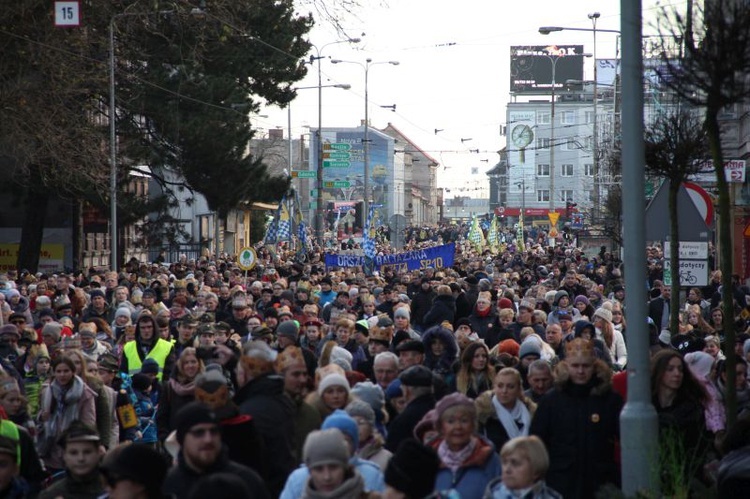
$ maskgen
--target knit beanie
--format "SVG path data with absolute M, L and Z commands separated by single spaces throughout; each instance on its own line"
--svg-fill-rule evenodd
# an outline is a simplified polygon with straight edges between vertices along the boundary
M 519 344 L 515 340 L 511 339 L 507 339 L 500 342 L 498 346 L 499 353 L 507 353 L 515 357 L 519 355 Z
M 334 429 L 323 429 L 325 430 L 314 431 L 309 434 L 306 439 L 303 450 L 303 455 L 304 461 L 308 468 L 329 464 L 335 464 L 344 467 L 348 467 L 350 455 L 349 448 L 341 432 Z
M 344 348 L 338 346 L 334 346 L 331 351 L 330 358 L 330 362 L 339 365 L 345 371 L 352 371 L 352 363 L 353 357 L 351 353 Z
M 348 382 L 345 376 L 338 374 L 334 373 L 328 375 L 321 379 L 318 388 L 318 394 L 322 396 L 323 393 L 329 388 L 335 386 L 339 386 L 344 387 L 348 394 L 350 391 L 350 387 Z
M 463 407 L 468 410 L 473 414 L 476 414 L 476 408 L 472 399 L 458 392 L 455 392 L 444 397 L 436 404 L 435 408 L 437 415 L 437 421 L 439 422 L 445 412 L 449 409 L 456 407 Z
M 54 321 L 52 322 L 46 323 L 42 329 L 42 337 L 46 336 L 50 336 L 54 338 L 57 343 L 60 339 L 61 335 L 63 326 L 59 323 Z
M 692 374 L 698 379 L 702 381 L 706 380 L 711 372 L 712 367 L 714 363 L 714 359 L 710 354 L 700 351 L 699 351 L 689 353 L 684 356 L 685 361 Z
M 498 309 L 502 310 L 503 309 L 511 309 L 513 308 L 513 304 L 511 300 L 505 297 L 498 299 Z
M 368 403 L 358 399 L 355 399 L 350 403 L 346 406 L 346 410 L 347 414 L 353 418 L 356 417 L 361 417 L 367 421 L 370 426 L 375 426 L 375 413 Z
M 420 443 L 412 438 L 402 441 L 397 450 L 387 465 L 384 476 L 385 484 L 402 493 L 407 497 L 418 499 L 424 498 L 432 493 L 440 462 L 439 458 L 435 450 Z
M 529 355 L 541 356 L 541 349 L 536 341 L 525 341 L 521 344 L 518 356 L 520 360 Z
M 328 416 L 323 422 L 321 429 L 324 430 L 334 428 L 340 430 L 345 435 L 349 436 L 352 442 L 354 449 L 357 449 L 359 445 L 359 431 L 356 421 L 343 410 L 337 409 Z
M 177 440 L 181 446 L 187 433 L 190 429 L 199 424 L 207 423 L 218 424 L 215 414 L 204 404 L 200 402 L 190 402 L 179 410 L 176 416 L 176 434 Z
M 122 479 L 129 479 L 144 486 L 147 491 L 160 490 L 168 470 L 168 464 L 158 452 L 147 445 L 132 444 L 126 446 L 108 454 L 102 465 L 102 470 L 106 476 L 115 476 Z
M 131 313 L 130 309 L 124 306 L 120 306 L 116 311 L 115 314 L 115 320 L 119 317 L 124 317 L 131 318 Z
M 376 415 L 383 410 L 385 402 L 385 395 L 383 390 L 380 386 L 369 381 L 357 383 L 352 389 L 350 394 L 370 405 Z
M 600 307 L 594 312 L 593 316 L 595 317 L 599 317 L 604 320 L 608 322 L 612 322 L 612 312 L 604 307 Z
M 142 392 L 148 389 L 148 387 L 152 386 L 152 382 L 150 377 L 141 373 L 137 373 L 132 376 L 132 385 L 134 389 Z
M 394 313 L 394 318 L 404 318 L 408 320 L 410 320 L 410 312 L 408 308 L 404 307 L 399 307 Z
M 297 321 L 293 320 L 281 322 L 277 327 L 276 332 L 277 337 L 285 336 L 291 339 L 296 342 L 298 338 L 299 332 L 299 325 Z
M 585 303 L 583 304 L 588 305 L 590 304 L 590 300 L 584 295 L 579 295 L 575 297 L 574 301 L 574 305 L 576 305 L 580 303 Z
M 146 358 L 143 362 L 140 372 L 144 374 L 158 374 L 159 370 L 159 365 L 155 359 L 151 358 Z

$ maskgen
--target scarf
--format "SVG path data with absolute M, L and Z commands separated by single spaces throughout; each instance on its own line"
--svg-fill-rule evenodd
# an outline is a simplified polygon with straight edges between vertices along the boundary
M 477 442 L 477 438 L 472 436 L 470 442 L 465 447 L 458 451 L 451 451 L 448 446 L 446 441 L 444 440 L 440 443 L 437 450 L 442 464 L 454 473 L 461 468 L 464 462 L 469 458 L 476 448 Z
M 531 417 L 526 405 L 518 399 L 513 409 L 509 411 L 498 401 L 495 395 L 492 395 L 492 402 L 498 418 L 505 429 L 510 439 L 520 436 L 528 436 L 529 432 Z
M 195 387 L 195 382 L 194 380 L 188 383 L 183 384 L 176 380 L 176 378 L 169 378 L 169 384 L 170 388 L 179 396 L 190 396 L 194 395 Z
M 331 492 L 324 492 L 318 491 L 312 488 L 312 480 L 308 478 L 302 497 L 304 499 L 352 499 L 360 497 L 364 491 L 365 484 L 361 474 L 356 471 L 344 480 L 342 484 Z
M 71 423 L 79 417 L 79 403 L 85 389 L 85 385 L 81 377 L 75 376 L 70 385 L 65 387 L 54 380 L 44 392 L 41 406 L 44 411 L 49 411 L 48 419 L 44 423 L 42 430 L 43 434 L 40 438 L 39 445 L 39 452 L 41 456 L 47 455 L 63 432 L 68 429 Z

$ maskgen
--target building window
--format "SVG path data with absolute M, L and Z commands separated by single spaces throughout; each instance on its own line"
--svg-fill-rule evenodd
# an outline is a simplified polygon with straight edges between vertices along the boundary
M 565 125 L 571 125 L 575 124 L 575 112 L 573 111 L 563 111 L 562 114 L 561 119 L 561 123 Z
M 537 141 L 537 149 L 549 149 L 550 145 L 550 138 L 538 138 Z
M 537 167 L 537 176 L 550 176 L 550 168 L 549 164 L 538 164 Z
M 585 164 L 584 165 L 584 175 L 587 176 L 594 176 L 593 165 L 592 163 L 587 163 Z
M 573 194 L 573 190 L 561 190 L 560 193 L 562 202 L 566 202 L 570 201 L 573 202 L 574 198 Z
M 537 201 L 540 202 L 548 202 L 550 198 L 549 199 L 550 194 L 549 190 L 537 190 Z
M 574 150 L 575 148 L 575 143 L 573 139 L 567 138 L 561 138 L 560 142 L 559 142 L 561 145 L 561 149 L 567 151 Z
M 585 114 L 585 123 L 593 123 L 594 118 L 594 114 L 593 111 L 586 111 Z
M 573 176 L 573 170 L 574 172 L 573 164 L 562 164 L 561 167 L 561 175 L 564 176 Z
M 593 137 L 586 137 L 584 140 L 584 148 L 589 151 L 593 151 L 594 149 L 594 142 Z
M 537 114 L 537 119 L 539 124 L 550 124 L 550 121 L 551 115 L 549 111 L 538 111 Z

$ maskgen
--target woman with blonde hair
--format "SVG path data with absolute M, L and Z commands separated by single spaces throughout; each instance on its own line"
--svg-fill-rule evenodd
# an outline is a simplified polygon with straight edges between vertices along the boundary
M 612 323 L 613 314 L 609 309 L 602 307 L 595 311 L 593 319 L 597 337 L 602 339 L 608 350 L 612 361 L 612 366 L 615 371 L 619 371 L 625 368 L 627 361 L 627 350 L 623 336 L 620 332 L 615 329 Z
M 479 395 L 492 388 L 492 381 L 494 370 L 489 361 L 489 350 L 483 342 L 477 341 L 469 344 L 463 352 L 461 356 L 459 370 L 456 377 L 456 391 L 457 391 L 473 399 L 477 398 Z
M 520 372 L 514 368 L 503 368 L 495 376 L 493 382 L 493 389 L 482 394 L 477 398 L 476 403 L 479 426 L 479 433 L 484 436 L 494 444 L 496 449 L 500 449 L 509 440 L 516 437 L 528 435 L 531 424 L 531 420 L 536 410 L 536 405 L 524 395 L 522 381 Z
M 71 359 L 75 367 L 75 374 L 83 380 L 86 384 L 96 395 L 95 400 L 96 426 L 94 426 L 97 430 L 100 436 L 102 445 L 106 448 L 110 448 L 110 435 L 112 423 L 112 409 L 104 385 L 101 380 L 97 377 L 89 375 L 88 368 L 88 361 L 83 351 L 77 349 L 65 350 L 65 356 Z
M 163 384 L 156 417 L 159 441 L 163 441 L 176 427 L 176 416 L 180 408 L 195 400 L 195 378 L 205 370 L 202 360 L 198 358 L 196 349 L 192 347 L 187 347 L 182 352 L 175 366 L 175 373 Z

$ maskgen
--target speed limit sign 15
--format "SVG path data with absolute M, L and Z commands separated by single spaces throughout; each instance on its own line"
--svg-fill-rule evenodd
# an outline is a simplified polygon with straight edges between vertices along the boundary
M 257 263 L 257 255 L 255 249 L 251 247 L 246 247 L 241 249 L 238 255 L 238 265 L 243 271 L 248 271 L 253 269 Z
M 80 1 L 54 1 L 55 25 L 57 27 L 76 27 L 80 26 Z

